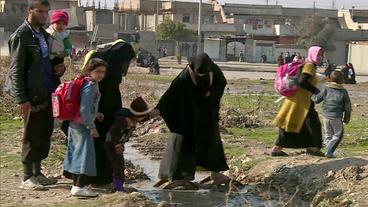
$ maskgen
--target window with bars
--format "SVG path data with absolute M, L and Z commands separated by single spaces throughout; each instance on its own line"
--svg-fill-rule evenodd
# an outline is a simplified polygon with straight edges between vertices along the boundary
M 185 23 L 190 23 L 190 15 L 188 14 L 184 14 L 182 18 L 182 22 Z

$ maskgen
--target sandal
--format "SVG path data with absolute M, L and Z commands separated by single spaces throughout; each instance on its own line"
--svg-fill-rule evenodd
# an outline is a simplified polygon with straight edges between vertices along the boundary
M 273 151 L 271 152 L 271 156 L 290 156 L 288 154 L 283 151 L 279 150 L 281 151 Z
M 199 188 L 196 184 L 188 180 L 174 180 L 176 181 L 172 181 L 162 188 L 165 190 L 174 190 L 175 188 L 182 187 L 184 191 L 185 190 L 198 190 Z
M 160 179 L 160 180 L 156 182 L 153 186 L 154 187 L 159 187 L 165 183 L 169 181 L 169 180 L 164 179 Z
M 204 184 L 212 180 L 211 177 L 212 176 L 208 176 L 204 178 L 198 183 L 200 184 Z
M 213 178 L 210 176 L 208 176 L 203 179 L 198 183 L 201 184 L 205 184 L 211 181 L 212 181 L 211 184 L 216 185 L 222 185 L 226 184 L 225 185 L 230 183 L 231 180 L 232 179 L 227 176 L 223 175 L 219 176 L 215 177 L 217 178 Z
M 211 180 L 213 180 L 212 184 L 215 185 L 226 185 L 230 183 L 231 179 L 229 177 L 225 176 L 222 176 L 224 177 L 213 179 Z

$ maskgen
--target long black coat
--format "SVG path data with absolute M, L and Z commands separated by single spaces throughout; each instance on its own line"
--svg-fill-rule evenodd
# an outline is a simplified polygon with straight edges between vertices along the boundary
M 92 56 L 95 58 L 100 58 L 107 62 L 108 65 L 105 78 L 99 83 L 99 88 L 101 95 L 99 106 L 99 110 L 104 116 L 104 122 L 96 122 L 96 126 L 99 133 L 100 137 L 94 140 L 96 160 L 97 177 L 93 178 L 92 182 L 100 184 L 104 184 L 111 183 L 112 179 L 112 167 L 106 155 L 104 144 L 106 137 L 106 135 L 114 120 L 114 113 L 122 108 L 122 101 L 119 86 L 122 80 L 122 77 L 126 75 L 131 59 L 136 56 L 132 47 L 129 43 L 120 42 L 110 47 L 101 50 Z
M 193 180 L 196 166 L 200 166 L 209 171 L 224 171 L 229 169 L 226 162 L 219 131 L 219 117 L 220 101 L 227 83 L 223 73 L 217 65 L 213 64 L 212 70 L 213 74 L 213 83 L 210 89 L 210 96 L 206 98 L 193 83 L 189 73 L 189 67 L 182 71 L 173 81 L 168 89 L 161 98 L 156 108 L 159 110 L 169 129 L 173 133 L 180 134 L 182 138 L 172 134 L 162 160 L 160 168 L 159 177 L 162 179 L 176 180 L 183 179 Z

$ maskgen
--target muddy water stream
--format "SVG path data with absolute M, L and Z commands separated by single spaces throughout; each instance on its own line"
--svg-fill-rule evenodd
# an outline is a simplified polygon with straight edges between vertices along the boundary
M 125 159 L 130 160 L 133 164 L 141 166 L 146 174 L 149 176 L 150 180 L 142 181 L 130 185 L 136 188 L 147 196 L 152 200 L 158 203 L 162 201 L 166 201 L 171 204 L 176 204 L 177 206 L 194 207 L 221 207 L 225 206 L 229 207 L 248 206 L 277 206 L 276 201 L 270 201 L 266 203 L 257 196 L 249 191 L 255 187 L 250 185 L 243 188 L 238 192 L 232 193 L 227 193 L 225 189 L 213 190 L 208 190 L 206 189 L 194 191 L 166 191 L 152 187 L 157 180 L 159 165 L 159 161 L 150 160 L 148 156 L 145 156 L 139 153 L 139 151 L 132 147 L 132 143 L 127 143 L 125 149 Z M 196 174 L 196 182 L 209 174 L 207 173 L 201 172 Z

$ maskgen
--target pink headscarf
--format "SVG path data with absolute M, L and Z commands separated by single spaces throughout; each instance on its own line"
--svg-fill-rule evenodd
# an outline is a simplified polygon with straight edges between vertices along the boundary
M 313 64 L 317 63 L 317 59 L 319 51 L 323 49 L 322 48 L 318 46 L 313 46 L 311 47 L 310 47 L 308 51 L 308 55 L 307 62 L 313 63 Z

